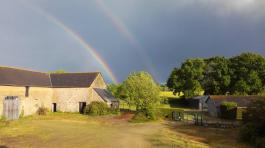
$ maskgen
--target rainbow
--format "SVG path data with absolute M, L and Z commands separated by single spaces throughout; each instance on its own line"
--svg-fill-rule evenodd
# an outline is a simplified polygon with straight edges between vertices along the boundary
M 51 21 L 52 22 L 57 26 L 60 28 L 69 35 L 75 40 L 85 49 L 92 55 L 92 57 L 96 59 L 99 64 L 101 65 L 104 70 L 108 75 L 112 81 L 114 83 L 118 83 L 118 81 L 116 77 L 110 67 L 107 63 L 101 56 L 97 51 L 95 48 L 94 48 L 89 44 L 77 33 L 61 21 L 55 17 L 46 12 L 38 7 L 25 1 L 21 1 L 33 10 L 39 14 L 47 18 L 47 20 Z
M 136 51 L 141 58 L 144 62 L 145 66 L 149 69 L 152 74 L 157 76 L 158 75 L 156 71 L 155 70 L 154 66 L 151 62 L 150 58 L 147 55 L 144 49 L 139 42 L 140 41 L 137 41 L 133 34 L 129 31 L 128 27 L 126 27 L 126 25 L 110 10 L 104 2 L 105 1 L 99 0 L 95 0 L 97 7 L 102 10 L 102 11 L 106 17 L 110 20 L 113 25 L 118 31 L 119 32 L 123 35 L 136 50 Z

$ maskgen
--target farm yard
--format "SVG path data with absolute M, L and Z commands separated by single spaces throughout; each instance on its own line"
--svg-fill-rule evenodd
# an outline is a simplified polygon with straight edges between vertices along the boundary
M 36 115 L 9 122 L 5 121 L 0 121 L 0 147 L 50 147 L 100 147 L 162 147 L 188 147 L 193 148 L 216 147 L 224 148 L 235 147 L 247 148 L 248 146 L 237 141 L 237 129 L 219 129 L 199 127 L 188 125 L 178 122 L 174 122 L 161 120 L 152 122 L 142 123 L 131 123 L 130 120 L 133 114 L 127 113 L 123 113 L 120 115 L 112 116 L 94 117 L 71 113 L 50 113 L 45 116 L 40 116 Z
M 0 7 L 1 12 L 0 31 L 0 104 L 0 148 L 138 148 L 265 148 L 265 46 L 264 42 L 265 32 L 265 0 L 67 0 L 2 0 Z

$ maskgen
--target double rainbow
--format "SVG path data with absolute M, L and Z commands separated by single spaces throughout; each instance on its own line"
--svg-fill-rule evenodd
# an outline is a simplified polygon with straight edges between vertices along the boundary
M 29 3 L 25 1 L 20 1 L 24 4 L 39 14 L 44 17 L 48 20 L 53 23 L 60 28 L 66 33 L 70 36 L 76 41 L 85 49 L 92 55 L 92 57 L 96 59 L 97 61 L 108 75 L 112 81 L 114 83 L 118 83 L 118 81 L 116 77 L 110 67 L 107 63 L 100 55 L 95 48 L 94 48 L 81 37 L 83 36 L 81 36 L 69 27 L 57 18 L 53 16 L 41 9 L 32 4 Z

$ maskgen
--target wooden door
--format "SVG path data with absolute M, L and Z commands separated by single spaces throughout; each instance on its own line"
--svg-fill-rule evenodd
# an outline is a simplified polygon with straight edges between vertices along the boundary
M 19 118 L 19 101 L 18 97 L 13 96 L 9 96 L 5 98 L 4 103 L 3 109 L 4 117 L 8 120 L 15 120 Z

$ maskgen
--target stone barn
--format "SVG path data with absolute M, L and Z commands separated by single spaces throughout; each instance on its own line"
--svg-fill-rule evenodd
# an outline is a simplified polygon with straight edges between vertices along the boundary
M 46 108 L 54 112 L 58 111 L 65 112 L 78 112 L 83 113 L 84 107 L 93 101 L 98 101 L 105 102 L 111 107 L 118 107 L 118 102 L 106 89 L 106 84 L 101 73 L 97 72 L 89 73 L 72 73 L 52 74 L 20 69 L 14 68 L 4 67 L 0 67 L 0 117 L 4 117 L 8 119 L 16 119 L 20 116 L 25 116 L 35 114 L 40 107 Z

